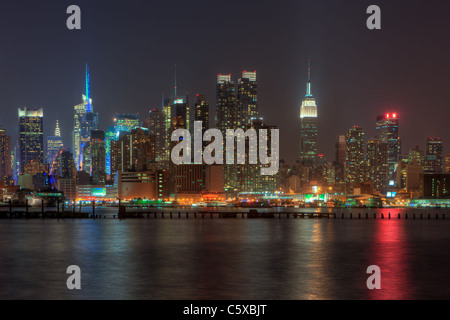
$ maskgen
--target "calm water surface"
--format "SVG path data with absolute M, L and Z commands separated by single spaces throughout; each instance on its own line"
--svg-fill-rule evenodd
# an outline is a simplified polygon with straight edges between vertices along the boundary
M 432 220 L 362 219 L 271 219 L 267 220 L 227 219 L 164 219 L 116 220 L 112 219 L 92 220 L 0 220 L 0 299 L 251 299 L 287 300 L 310 299 L 450 299 L 450 211 L 438 210 L 432 212 Z M 382 290 L 369 291 L 366 286 L 368 265 L 379 265 L 382 273 Z M 78 265 L 81 269 L 82 291 L 69 291 L 66 286 L 68 265 Z M 384 210 L 394 215 L 408 211 Z M 408 213 L 425 214 L 432 211 L 416 211 Z M 436 211 L 440 216 L 440 220 L 434 220 Z M 96 212 L 110 213 L 107 208 Z M 354 217 L 360 212 L 366 214 L 363 210 L 356 210 Z M 448 215 L 446 220 L 442 220 L 442 214 Z

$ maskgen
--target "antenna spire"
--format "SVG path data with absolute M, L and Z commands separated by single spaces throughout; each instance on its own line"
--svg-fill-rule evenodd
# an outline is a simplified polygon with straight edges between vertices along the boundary
M 311 60 L 312 59 L 308 58 L 308 79 L 307 84 L 306 97 L 312 97 L 311 88 Z
M 174 67 L 175 65 L 175 83 L 174 90 L 175 96 L 174 98 L 176 101 L 177 97 L 177 66 L 175 63 Z
M 92 110 L 90 102 L 90 74 L 88 66 L 88 64 L 86 64 L 86 99 L 88 112 L 92 112 Z
M 59 125 L 59 121 L 57 119 L 56 121 L 55 136 L 57 137 L 61 137 L 61 134 Z

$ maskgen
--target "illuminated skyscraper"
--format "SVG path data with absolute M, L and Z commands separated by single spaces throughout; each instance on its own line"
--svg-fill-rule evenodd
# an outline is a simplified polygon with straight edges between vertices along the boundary
M 236 101 L 236 90 L 235 85 L 231 80 L 231 75 L 223 75 L 219 74 L 217 77 L 216 92 L 216 126 L 222 133 L 225 136 L 227 129 L 232 129 L 234 130 L 240 127 L 240 121 L 238 109 Z M 224 184 L 224 190 L 228 193 L 235 193 L 238 191 L 239 187 L 237 179 L 237 167 L 234 165 L 224 164 L 223 171 L 224 176 L 223 180 Z
M 11 153 L 11 136 L 7 135 L 5 129 L 0 128 L 0 182 L 7 183 L 11 179 L 12 175 L 11 164 L 12 166 Z
M 397 113 L 390 113 L 377 117 L 376 128 L 376 137 L 387 143 L 388 143 L 388 159 L 387 157 L 389 173 L 388 176 L 389 182 L 389 186 L 393 187 L 395 185 L 396 175 L 396 168 L 398 163 L 401 150 L 400 151 L 401 147 L 399 135 L 399 119 Z
M 346 156 L 346 136 L 344 135 L 339 135 L 336 144 L 336 162 L 339 164 L 345 164 Z
M 19 153 L 20 173 L 23 173 L 26 165 L 30 165 L 33 161 L 37 165 L 43 165 L 44 161 L 43 127 L 43 109 L 31 110 L 25 108 L 23 110 L 18 108 L 19 124 Z
M 166 160 L 166 147 L 165 143 L 167 139 L 166 135 L 165 126 L 165 121 L 164 113 L 159 109 L 155 108 L 149 112 L 149 120 L 148 127 L 150 135 L 155 137 L 155 154 L 157 162 L 161 162 Z
M 443 147 L 443 143 L 441 138 L 432 137 L 428 137 L 426 144 L 426 152 L 424 162 L 424 172 L 431 173 L 442 173 L 444 162 Z
M 388 143 L 384 141 L 379 138 L 373 138 L 368 141 L 367 148 L 368 171 L 369 179 L 372 181 L 374 190 L 375 190 L 384 194 L 388 191 L 388 173 L 389 175 L 388 166 Z
M 200 94 L 197 94 L 197 100 L 195 104 L 195 108 L 194 119 L 196 121 L 202 121 L 202 130 L 203 132 L 208 129 L 209 129 L 209 105 L 207 101 L 205 96 Z
M 318 125 L 318 114 L 316 101 L 312 94 L 311 87 L 311 74 L 310 61 L 308 61 L 308 78 L 306 94 L 304 99 L 300 108 L 300 148 L 299 159 L 301 163 L 312 166 L 316 164 L 317 156 L 317 147 Z
M 105 139 L 106 159 L 106 174 L 110 176 L 113 172 L 111 170 L 111 142 L 116 140 L 116 136 L 114 127 L 108 127 L 108 129 L 105 133 Z
M 121 132 L 131 132 L 131 130 L 138 128 L 140 124 L 139 119 L 139 114 L 135 113 L 131 114 L 128 114 L 116 113 L 114 117 L 114 126 L 116 135 L 116 139 L 118 138 Z
M 56 126 L 54 136 L 48 136 L 47 139 L 47 149 L 46 158 L 47 164 L 52 165 L 58 154 L 63 146 L 59 124 L 58 119 L 56 122 Z
M 104 185 L 106 180 L 106 159 L 105 136 L 105 132 L 101 130 L 92 130 L 91 133 L 90 149 L 91 157 L 91 172 L 94 185 Z
M 239 121 L 237 105 L 236 106 L 235 86 L 231 79 L 231 75 L 223 75 L 219 74 L 217 77 L 217 95 L 216 116 L 217 128 L 222 131 L 223 135 L 226 131 L 226 129 L 237 129 Z
M 258 118 L 258 101 L 257 96 L 258 88 L 256 75 L 256 71 L 253 72 L 243 71 L 242 76 L 238 81 L 237 97 L 237 101 L 239 116 L 239 124 L 241 127 L 244 126 L 251 125 L 253 120 Z
M 361 183 L 365 182 L 365 149 L 364 138 L 365 134 L 363 129 L 358 127 L 359 126 L 355 126 L 348 130 L 346 138 L 346 158 L 345 171 L 346 173 L 345 178 L 347 185 L 347 191 L 352 193 L 354 183 Z
M 90 75 L 89 70 L 87 65 L 86 68 L 86 92 L 82 96 L 82 103 L 74 107 L 74 125 L 72 137 L 72 141 L 74 154 L 74 159 L 77 169 L 83 168 L 83 150 L 86 143 L 89 143 L 90 139 L 90 131 L 98 129 L 99 115 L 93 112 L 92 100 L 90 97 Z

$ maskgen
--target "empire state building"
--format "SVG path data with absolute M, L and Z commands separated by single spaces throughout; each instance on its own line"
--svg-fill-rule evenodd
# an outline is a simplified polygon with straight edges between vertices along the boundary
M 316 101 L 311 92 L 311 73 L 310 60 L 308 60 L 308 80 L 305 98 L 302 102 L 300 109 L 300 147 L 299 158 L 300 162 L 306 165 L 312 165 L 316 164 L 317 154 L 318 119 L 317 105 Z

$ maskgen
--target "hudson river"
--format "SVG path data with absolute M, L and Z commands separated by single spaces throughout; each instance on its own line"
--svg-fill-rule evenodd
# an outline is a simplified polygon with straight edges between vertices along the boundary
M 340 219 L 340 212 L 351 212 L 343 209 L 334 209 L 339 214 L 337 219 L 181 219 L 111 219 L 50 220 L 34 219 L 27 220 L 9 219 L 0 220 L 0 299 L 215 299 L 275 300 L 324 299 L 450 299 L 450 210 L 407 210 L 389 209 L 377 210 L 357 209 L 352 211 L 353 219 Z M 69 265 L 78 265 L 81 269 L 81 290 L 68 290 L 66 286 L 67 275 L 66 270 Z M 368 290 L 366 269 L 371 265 L 378 265 L 381 269 L 381 290 Z M 373 219 L 373 212 L 385 213 L 385 219 Z M 398 212 L 410 214 L 409 219 L 397 219 Z M 95 213 L 111 213 L 110 209 L 99 209 Z M 370 219 L 365 219 L 365 212 L 369 212 Z M 421 212 L 424 216 L 423 220 L 418 219 Z M 387 220 L 388 211 L 393 217 Z M 363 218 L 356 218 L 359 212 Z

